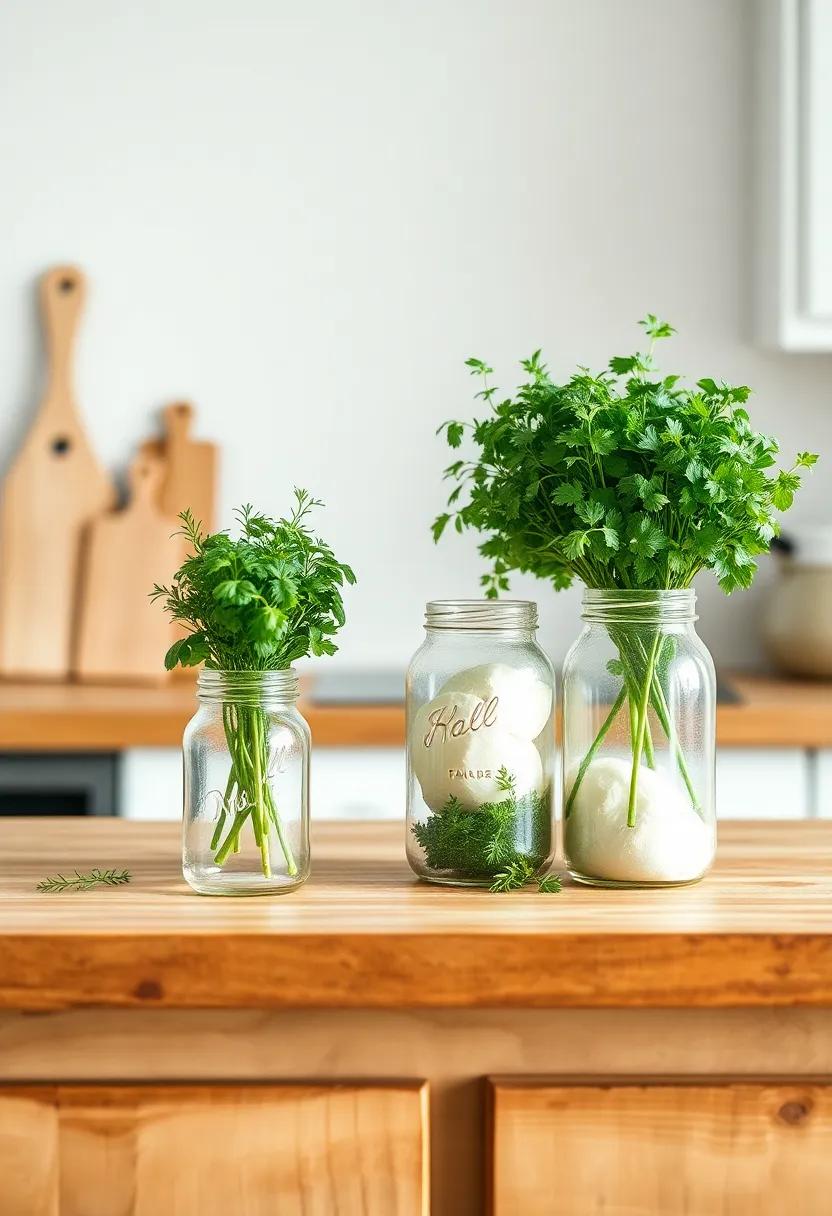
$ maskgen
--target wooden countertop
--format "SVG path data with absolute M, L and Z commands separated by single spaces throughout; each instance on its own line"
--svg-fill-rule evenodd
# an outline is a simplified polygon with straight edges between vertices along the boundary
M 192 894 L 180 876 L 178 825 L 105 820 L 38 820 L 0 819 L 0 1008 L 43 1009 L 90 1005 L 124 1007 L 605 1007 L 832 1006 L 832 821 L 724 824 L 714 872 L 697 886 L 656 891 L 600 891 L 568 884 L 559 896 L 525 892 L 507 895 L 434 887 L 415 881 L 404 860 L 402 824 L 386 822 L 315 825 L 312 879 L 294 895 L 242 899 L 205 898 Z M 97 865 L 131 868 L 131 885 L 85 893 L 37 894 L 34 883 L 48 874 Z
M 133 687 L 0 682 L 0 749 L 15 751 L 115 751 L 133 747 L 179 747 L 184 727 L 194 710 L 194 686 L 190 680 L 177 680 L 158 687 Z M 717 741 L 721 746 L 832 748 L 832 683 L 786 680 L 755 675 L 731 674 L 727 679 L 741 698 L 740 703 L 719 705 L 717 717 Z M 317 705 L 307 700 L 300 706 L 310 724 L 315 743 L 320 746 L 404 746 L 404 707 L 395 705 Z

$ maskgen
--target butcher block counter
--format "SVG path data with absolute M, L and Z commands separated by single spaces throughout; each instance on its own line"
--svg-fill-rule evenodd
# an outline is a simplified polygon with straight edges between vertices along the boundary
M 313 836 L 313 876 L 295 895 L 214 900 L 190 893 L 179 873 L 177 826 L 132 822 L 0 819 L 0 1210 L 4 1216 L 145 1216 L 291 1213 L 470 1216 L 474 1213 L 673 1216 L 677 1213 L 825 1213 L 832 1180 L 832 822 L 725 824 L 714 872 L 698 886 L 662 891 L 599 891 L 567 884 L 559 895 L 451 890 L 418 884 L 405 865 L 400 823 L 316 824 Z M 127 866 L 131 884 L 83 893 L 38 894 L 34 885 L 49 873 Z
M 185 726 L 195 709 L 195 686 L 192 678 L 178 678 L 159 686 L 131 686 L 0 682 L 0 749 L 19 752 L 118 751 L 135 747 L 179 747 Z M 735 700 L 717 705 L 717 743 L 723 747 L 769 747 L 832 748 L 832 683 L 788 679 L 730 672 L 725 681 Z M 309 722 L 317 747 L 404 746 L 404 705 L 395 703 L 323 703 L 315 698 L 314 680 L 304 678 L 300 708 Z

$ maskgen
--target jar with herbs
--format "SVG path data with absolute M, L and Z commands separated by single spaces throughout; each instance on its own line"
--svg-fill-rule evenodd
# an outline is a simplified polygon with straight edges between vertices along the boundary
M 585 589 L 583 599 L 584 629 L 566 657 L 563 676 L 564 853 L 567 866 L 574 879 L 591 885 L 615 887 L 665 886 L 697 881 L 711 867 L 716 845 L 714 790 L 715 750 L 715 680 L 713 660 L 695 630 L 695 594 L 692 589 L 660 590 Z
M 292 664 L 303 657 L 335 654 L 335 637 L 345 620 L 342 590 L 356 575 L 310 527 L 309 513 L 322 504 L 303 489 L 296 489 L 294 508 L 288 516 L 274 520 L 247 505 L 238 510 L 239 535 L 207 534 L 188 510 L 181 514 L 182 532 L 190 551 L 169 586 L 157 586 L 153 592 L 181 633 L 165 655 L 166 668 L 202 666 L 197 687 L 199 709 L 184 732 L 183 875 L 194 890 L 205 895 L 278 894 L 296 889 L 309 874 L 309 728 L 296 707 L 299 682 Z
M 554 760 L 554 676 L 551 664 L 536 642 L 537 608 L 531 601 L 445 600 L 426 604 L 425 641 L 414 656 L 407 674 L 407 856 L 416 875 L 434 883 L 507 889 L 522 886 L 545 873 L 552 856 L 552 803 Z
M 278 893 L 296 888 L 309 873 L 309 764 L 311 737 L 308 726 L 296 707 L 299 679 L 291 668 L 277 671 L 201 671 L 197 688 L 199 707 L 184 733 L 184 768 L 183 875 L 193 889 L 204 894 L 241 894 Z

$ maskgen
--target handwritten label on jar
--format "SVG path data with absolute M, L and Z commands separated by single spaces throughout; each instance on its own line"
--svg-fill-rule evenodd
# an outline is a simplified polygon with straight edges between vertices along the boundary
M 499 698 L 495 695 L 487 701 L 479 701 L 473 709 L 469 719 L 465 715 L 459 716 L 457 704 L 441 707 L 428 716 L 428 730 L 423 739 L 424 748 L 430 748 L 438 736 L 439 743 L 445 743 L 451 738 L 456 739 L 473 732 L 496 725 Z

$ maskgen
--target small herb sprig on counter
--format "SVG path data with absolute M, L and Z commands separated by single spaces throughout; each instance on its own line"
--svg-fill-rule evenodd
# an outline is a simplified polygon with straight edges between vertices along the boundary
M 516 796 L 514 777 L 503 766 L 497 775 L 496 784 L 500 790 L 511 795 L 507 799 L 483 804 L 473 810 L 465 809 L 454 795 L 450 796 L 438 812 L 431 812 L 424 821 L 413 824 L 412 831 L 424 853 L 427 866 L 432 870 L 457 871 L 468 879 L 493 879 L 490 890 L 500 892 L 520 888 L 536 880 L 536 875 L 549 855 L 551 843 L 550 791 Z M 555 886 L 542 886 L 538 889 L 553 893 Z
M 67 877 L 61 874 L 46 878 L 37 884 L 36 891 L 43 893 L 59 893 L 72 890 L 79 891 L 88 891 L 100 886 L 114 887 L 129 883 L 132 876 L 128 870 L 106 869 L 94 868 L 88 873 L 81 873 L 75 869 L 73 876 Z
M 192 550 L 168 586 L 155 586 L 151 598 L 161 601 L 172 620 L 186 627 L 187 635 L 174 642 L 165 656 L 165 668 L 204 666 L 227 673 L 280 671 L 288 669 L 295 660 L 308 656 L 332 655 L 338 650 L 332 638 L 345 623 L 342 586 L 356 582 L 352 568 L 336 559 L 331 548 L 310 530 L 308 517 L 312 509 L 324 505 L 304 490 L 295 488 L 295 506 L 289 517 L 273 520 L 246 505 L 237 512 L 241 535 L 233 539 L 224 531 L 207 536 L 189 510 L 181 513 L 182 530 Z M 211 845 L 215 864 L 221 867 L 240 850 L 241 830 L 250 824 L 264 877 L 272 877 L 271 841 L 276 837 L 290 878 L 299 873 L 271 784 L 270 718 L 254 693 L 239 703 L 231 698 L 222 705 L 223 730 L 231 762 Z
M 537 881 L 538 893 L 552 894 L 559 893 L 562 889 L 562 881 L 558 875 L 547 875 L 538 879 L 535 876 L 535 869 L 526 858 L 518 857 L 495 875 L 495 880 L 489 888 L 492 892 L 501 893 L 519 889 Z

